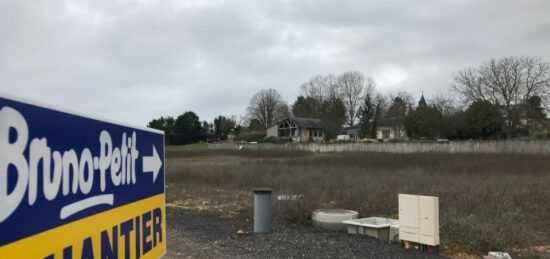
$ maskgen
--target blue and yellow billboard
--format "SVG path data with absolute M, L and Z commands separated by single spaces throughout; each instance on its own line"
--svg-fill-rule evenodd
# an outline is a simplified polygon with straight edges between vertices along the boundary
M 166 252 L 166 237 L 164 180 L 164 132 L 142 127 L 128 126 L 33 102 L 0 94 L 0 258 L 43 258 L 47 259 L 66 258 L 158 258 Z

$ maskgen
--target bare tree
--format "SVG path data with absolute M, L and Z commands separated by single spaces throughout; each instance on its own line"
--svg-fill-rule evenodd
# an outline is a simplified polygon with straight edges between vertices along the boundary
M 414 105 L 415 101 L 411 93 L 408 92 L 403 90 L 399 90 L 397 91 L 391 91 L 387 93 L 387 98 L 386 102 L 391 103 L 387 105 L 389 105 L 397 98 L 398 98 L 403 101 L 407 110 L 405 111 L 407 112 L 411 110 L 413 105 Z
M 452 96 L 440 93 L 433 96 L 433 97 L 429 102 L 429 104 L 434 106 L 444 117 L 448 117 L 456 113 L 459 109 L 456 104 L 455 100 Z
M 375 96 L 376 94 L 376 82 L 374 78 L 370 77 L 368 77 L 366 81 L 365 94 L 370 94 L 371 96 Z
M 487 91 L 482 85 L 481 81 L 481 77 L 477 69 L 471 68 L 466 68 L 455 74 L 454 80 L 455 82 L 451 84 L 451 90 L 459 94 L 468 102 L 478 101 L 483 100 L 487 100 Z
M 358 110 L 361 103 L 362 95 L 363 91 L 365 87 L 365 79 L 364 75 L 360 72 L 356 71 L 350 71 L 338 76 L 337 80 L 339 92 L 344 103 L 346 107 L 348 115 L 348 125 L 352 127 L 354 126 L 357 119 Z
M 542 61 L 540 58 L 528 57 L 522 57 L 523 64 L 522 68 L 523 72 L 523 83 L 524 87 L 520 89 L 520 95 L 525 103 L 532 96 L 536 95 L 548 101 L 548 88 L 550 88 L 550 64 Z
M 236 122 L 234 129 L 234 133 L 238 136 L 240 135 L 242 130 L 245 126 L 246 122 L 246 117 L 242 115 L 232 115 L 231 118 L 233 120 Z
M 451 89 L 463 96 L 467 102 L 480 101 L 485 100 L 490 102 L 495 105 L 502 107 L 506 120 L 506 131 L 509 138 L 512 134 L 512 131 L 515 126 L 514 114 L 518 114 L 518 110 L 521 104 L 525 104 L 529 98 L 535 95 L 547 100 L 547 91 L 550 86 L 550 63 L 542 62 L 540 58 L 530 57 L 512 57 L 503 58 L 498 60 L 493 59 L 485 63 L 479 69 L 471 68 L 467 68 L 458 72 L 455 76 L 455 82 L 451 85 Z
M 319 75 L 315 76 L 303 84 L 301 85 L 302 93 L 304 97 L 311 97 L 320 102 L 325 101 L 337 95 L 337 84 L 336 77 L 331 74 L 326 75 Z
M 375 136 L 376 132 L 376 128 L 372 126 L 374 123 L 378 105 L 375 100 L 376 94 L 375 80 L 369 77 L 367 80 L 367 84 L 365 90 L 365 94 L 362 99 L 362 103 L 358 111 L 358 125 L 360 129 L 359 131 L 362 138 Z
M 247 115 L 249 120 L 257 120 L 265 128 L 266 128 L 289 116 L 289 109 L 287 105 L 283 100 L 281 95 L 277 91 L 273 89 L 264 89 L 255 94 L 250 101 L 249 105 L 247 109 Z
M 374 116 L 373 127 L 373 131 L 376 131 L 378 127 L 380 122 L 381 122 L 390 102 L 389 101 L 385 95 L 381 93 L 379 93 L 374 97 L 374 101 L 376 105 L 375 118 Z

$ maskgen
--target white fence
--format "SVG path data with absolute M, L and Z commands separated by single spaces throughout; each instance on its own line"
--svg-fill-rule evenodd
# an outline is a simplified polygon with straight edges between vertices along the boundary
M 338 143 L 322 144 L 318 143 L 304 144 L 293 143 L 281 144 L 262 143 L 254 144 L 248 143 L 244 144 L 228 143 L 216 143 L 208 145 L 209 150 L 236 150 L 240 149 L 270 151 L 268 150 L 287 151 L 335 152 L 379 152 L 402 153 L 433 152 L 460 153 L 505 153 L 550 154 L 550 141 L 531 141 L 509 140 L 503 140 L 499 141 L 462 141 L 443 143 L 406 142 L 400 143 Z

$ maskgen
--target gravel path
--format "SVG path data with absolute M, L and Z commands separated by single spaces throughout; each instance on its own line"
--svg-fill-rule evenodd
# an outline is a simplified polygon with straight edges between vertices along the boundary
M 396 244 L 389 244 L 376 239 L 363 236 L 349 235 L 345 233 L 327 233 L 312 227 L 275 225 L 273 233 L 268 235 L 248 233 L 254 228 L 252 223 L 242 219 L 232 218 L 230 219 L 212 215 L 199 215 L 195 210 L 171 207 L 167 207 L 168 241 L 168 251 L 165 258 L 428 258 L 443 258 L 436 256 L 432 256 L 413 250 L 403 250 Z M 238 234 L 239 229 L 245 233 Z

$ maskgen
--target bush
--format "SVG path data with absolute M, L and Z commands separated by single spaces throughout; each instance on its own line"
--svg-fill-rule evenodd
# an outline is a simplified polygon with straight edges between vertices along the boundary
M 291 138 L 283 137 L 272 137 L 274 136 L 266 138 L 265 138 L 260 141 L 260 142 L 265 143 L 273 143 L 277 144 L 290 143 L 292 142 L 292 139 Z
M 265 137 L 265 132 L 248 132 L 246 133 L 241 133 L 241 135 L 235 140 L 239 140 L 249 142 L 261 142 Z

